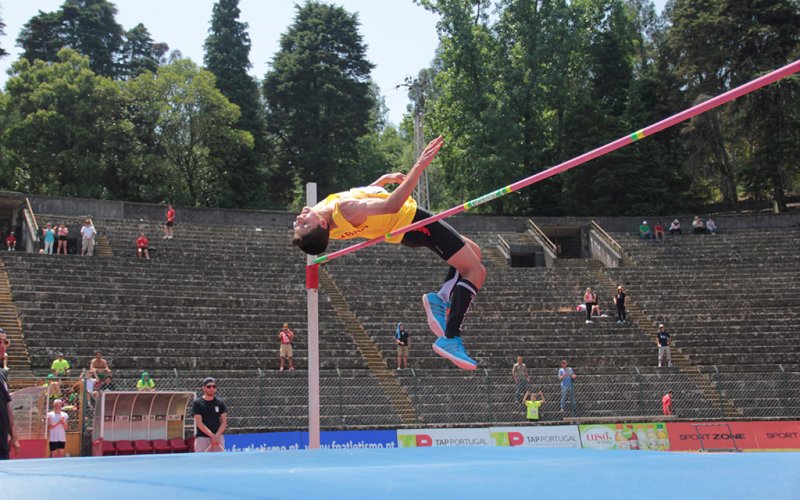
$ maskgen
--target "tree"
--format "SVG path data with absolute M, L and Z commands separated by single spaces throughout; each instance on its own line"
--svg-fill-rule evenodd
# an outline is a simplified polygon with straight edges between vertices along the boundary
M 225 206 L 252 207 L 264 205 L 268 195 L 265 186 L 265 166 L 269 160 L 269 149 L 266 134 L 266 124 L 257 84 L 248 72 L 251 66 L 249 59 L 251 44 L 247 31 L 247 24 L 237 21 L 240 15 L 239 0 L 219 0 L 214 4 L 209 35 L 205 42 L 205 68 L 216 76 L 216 86 L 232 103 L 238 105 L 241 112 L 236 128 L 248 131 L 253 136 L 254 148 L 240 151 L 240 156 L 226 158 L 221 180 L 225 183 L 221 203 Z
M 0 20 L 0 36 L 5 36 L 5 32 L 4 29 L 6 25 L 5 24 L 2 19 L 1 17 Z M 8 55 L 7 51 L 1 47 L 0 48 L 0 58 L 4 57 Z
M 94 74 L 89 67 L 89 60 L 70 49 L 61 49 L 54 64 L 37 61 L 32 64 L 23 58 L 13 64 L 11 77 L 6 84 L 7 93 L 4 111 L 7 121 L 2 140 L 10 164 L 15 166 L 13 181 L 15 189 L 36 193 L 78 197 L 109 198 L 115 194 L 108 188 L 115 184 L 114 178 L 120 170 L 124 170 L 132 126 L 127 119 L 119 90 L 116 84 L 109 79 Z
M 127 32 L 114 20 L 118 9 L 107 0 L 65 0 L 58 11 L 45 13 L 41 11 L 24 25 L 17 40 L 23 51 L 22 57 L 31 62 L 38 60 L 54 62 L 60 49 L 67 47 L 89 57 L 91 69 L 97 74 L 113 78 L 131 78 L 145 70 L 153 71 L 164 62 L 164 57 L 169 49 L 165 43 L 154 43 L 145 26 L 140 23 Z
M 164 43 L 154 43 L 147 28 L 141 23 L 125 33 L 123 44 L 121 48 L 119 65 L 120 69 L 118 75 L 124 78 L 133 78 L 145 71 L 156 72 L 158 67 L 165 63 L 165 56 L 169 49 L 168 45 Z
M 350 180 L 349 172 L 357 162 L 359 138 L 369 131 L 370 113 L 374 105 L 370 92 L 368 77 L 373 66 L 366 58 L 366 47 L 358 30 L 358 19 L 340 7 L 313 2 L 298 7 L 294 21 L 286 33 L 281 36 L 280 49 L 273 59 L 272 68 L 266 75 L 263 86 L 267 107 L 268 129 L 275 136 L 277 145 L 277 161 L 284 179 L 293 177 L 296 187 L 313 180 L 317 182 L 321 193 L 347 188 Z
M 153 158 L 161 158 L 157 172 L 169 199 L 174 202 L 200 206 L 216 206 L 220 196 L 219 174 L 222 170 L 220 157 L 211 153 L 215 151 L 236 155 L 244 148 L 253 148 L 253 139 L 249 132 L 235 128 L 239 115 L 239 108 L 228 101 L 216 87 L 214 75 L 185 59 L 160 67 L 155 75 L 147 72 L 124 84 L 130 98 L 132 119 L 137 125 L 140 142 L 146 146 L 145 156 Z M 140 178 L 150 176 L 154 170 L 145 168 L 139 173 Z
M 445 195 L 447 200 L 462 202 L 485 192 L 488 186 L 500 187 L 508 183 L 508 165 L 503 162 L 502 146 L 498 145 L 499 120 L 502 116 L 499 111 L 497 84 L 502 75 L 498 63 L 499 51 L 487 11 L 491 2 L 484 0 L 439 0 L 418 2 L 441 17 L 437 25 L 440 41 L 435 81 L 436 99 L 429 103 L 426 119 L 430 129 L 446 137 L 446 145 L 436 158 L 442 167 L 442 173 L 447 179 Z M 500 206 L 510 200 L 504 199 L 485 207 L 484 210 L 501 211 Z

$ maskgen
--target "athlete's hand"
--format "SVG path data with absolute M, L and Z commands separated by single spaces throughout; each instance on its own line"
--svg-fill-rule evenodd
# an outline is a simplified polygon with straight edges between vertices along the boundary
M 438 153 L 441 148 L 443 144 L 444 140 L 442 136 L 438 136 L 438 137 L 431 141 L 426 147 L 413 167 L 418 167 L 424 169 L 428 167 Z

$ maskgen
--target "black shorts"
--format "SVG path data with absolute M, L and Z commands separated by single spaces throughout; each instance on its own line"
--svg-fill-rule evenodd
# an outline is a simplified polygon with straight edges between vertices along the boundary
M 174 225 L 174 221 L 167 221 L 165 225 L 167 227 L 173 227 Z
M 49 442 L 49 447 L 50 451 L 54 451 L 60 449 L 65 449 L 65 442 L 55 441 L 56 442 L 53 441 Z
M 426 247 L 432 250 L 436 253 L 444 260 L 448 260 L 466 245 L 462 236 L 450 225 L 440 220 L 406 233 L 405 233 L 401 242 L 404 245 L 410 247 Z M 417 222 L 433 215 L 426 210 L 418 207 L 412 222 Z
M 58 236 L 59 241 L 67 241 L 68 237 L 63 235 L 59 235 L 61 236 Z

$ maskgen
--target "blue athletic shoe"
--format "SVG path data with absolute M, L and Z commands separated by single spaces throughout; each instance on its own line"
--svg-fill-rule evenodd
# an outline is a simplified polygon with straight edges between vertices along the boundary
M 423 295 L 422 300 L 427 317 L 428 324 L 433 333 L 439 337 L 443 337 L 445 333 L 447 311 L 450 305 L 445 302 L 434 292 Z
M 439 355 L 447 359 L 460 368 L 467 370 L 475 370 L 477 367 L 477 362 L 468 356 L 460 337 L 449 338 L 445 337 L 440 337 L 433 345 L 433 350 Z

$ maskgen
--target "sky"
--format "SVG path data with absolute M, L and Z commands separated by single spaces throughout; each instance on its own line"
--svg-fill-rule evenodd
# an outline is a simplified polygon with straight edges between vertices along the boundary
M 430 65 L 438 43 L 436 28 L 437 16 L 408 0 L 331 0 L 326 2 L 343 6 L 349 13 L 357 13 L 361 25 L 360 32 L 367 47 L 367 59 L 375 65 L 371 76 L 379 86 L 389 109 L 389 121 L 399 125 L 408 104 L 407 91 L 397 87 L 408 76 L 415 77 L 420 70 Z M 180 50 L 183 55 L 202 65 L 203 61 L 203 44 L 207 36 L 214 0 L 112 0 L 118 10 L 116 20 L 125 29 L 129 29 L 141 22 L 147 27 L 154 41 L 167 43 L 171 50 Z M 269 63 L 279 48 L 280 35 L 292 24 L 296 11 L 295 6 L 305 0 L 240 0 L 240 20 L 247 23 L 252 46 L 250 56 L 252 75 L 262 80 L 269 67 Z M 6 24 L 5 36 L 0 37 L 0 45 L 12 55 L 0 60 L 0 85 L 4 86 L 8 78 L 7 71 L 19 55 L 16 39 L 23 25 L 40 11 L 48 12 L 57 11 L 64 0 L 0 0 L 0 16 Z M 661 12 L 666 0 L 655 0 L 657 10 Z

